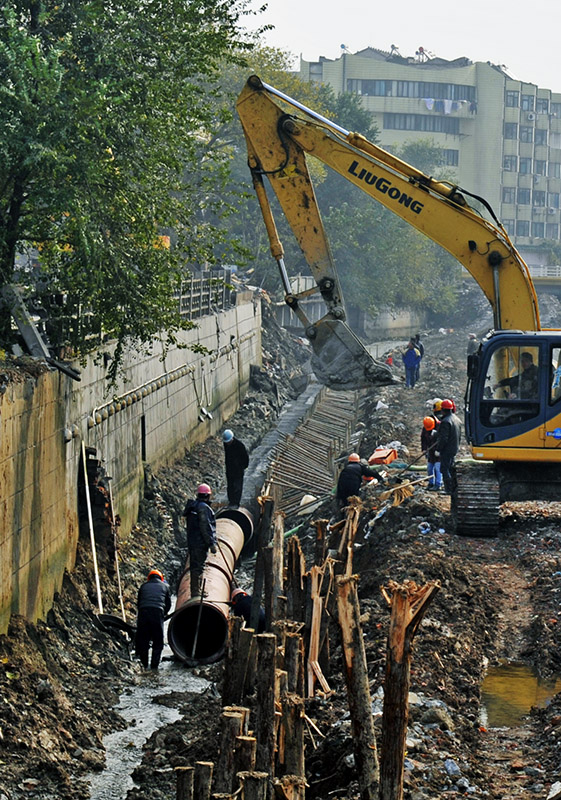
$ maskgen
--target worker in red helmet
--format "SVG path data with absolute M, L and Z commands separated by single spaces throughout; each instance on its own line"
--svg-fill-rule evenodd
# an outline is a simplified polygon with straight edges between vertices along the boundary
M 348 457 L 347 463 L 341 472 L 338 479 L 337 486 L 336 498 L 339 510 L 347 506 L 349 497 L 354 496 L 358 496 L 362 483 L 363 477 L 367 477 L 376 478 L 380 483 L 384 483 L 384 477 L 373 467 L 362 461 L 358 453 L 351 453 Z
M 240 616 L 245 620 L 247 625 L 251 625 L 251 616 L 252 596 L 240 588 L 236 588 L 232 591 L 230 600 L 233 615 Z M 257 629 L 257 633 L 261 633 L 265 631 L 266 623 L 264 608 L 260 608 Z
M 189 553 L 190 585 L 191 597 L 201 596 L 201 578 L 209 549 L 214 555 L 217 551 L 216 524 L 214 511 L 211 507 L 211 498 L 212 490 L 208 484 L 202 482 L 197 489 L 197 497 L 188 501 L 183 512 L 186 518 L 187 534 L 187 541 Z
M 440 458 L 440 462 L 445 492 L 451 495 L 455 487 L 456 480 L 455 473 L 455 457 L 459 448 L 461 437 L 461 424 L 459 419 L 454 412 L 455 405 L 453 401 L 449 399 L 443 399 L 441 406 L 441 420 L 438 430 L 435 450 L 439 453 Z
M 423 419 L 423 427 L 421 433 L 421 448 L 427 459 L 428 490 L 432 491 L 439 490 L 442 484 L 442 479 L 440 465 L 440 456 L 436 449 L 437 430 L 439 422 L 433 414 Z
M 164 642 L 164 618 L 171 606 L 170 588 L 159 570 L 153 569 L 147 574 L 147 579 L 141 586 L 138 592 L 137 603 L 137 627 L 135 641 L 136 654 L 145 668 L 148 668 L 150 644 L 152 648 L 150 662 L 151 669 L 157 669 L 159 665 Z

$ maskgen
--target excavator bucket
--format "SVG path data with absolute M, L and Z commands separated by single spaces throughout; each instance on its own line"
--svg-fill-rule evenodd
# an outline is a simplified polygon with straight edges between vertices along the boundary
M 311 367 L 318 380 L 329 388 L 337 390 L 350 390 L 390 384 L 397 382 L 388 366 L 372 357 L 360 340 L 343 321 L 324 318 L 314 325 L 315 336 L 310 341 L 313 351 Z

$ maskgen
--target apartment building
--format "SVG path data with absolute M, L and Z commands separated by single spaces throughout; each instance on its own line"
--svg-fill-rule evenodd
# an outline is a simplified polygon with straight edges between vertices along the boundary
M 505 67 L 461 58 L 451 61 L 429 56 L 422 48 L 412 57 L 402 57 L 394 47 L 389 53 L 371 47 L 356 53 L 343 52 L 339 58 L 332 60 L 321 57 L 315 62 L 300 60 L 300 79 L 328 83 L 338 94 L 344 91 L 358 93 L 378 125 L 382 147 L 389 149 L 419 139 L 430 139 L 443 150 L 447 173 L 458 185 L 487 200 L 529 263 L 542 263 L 538 247 L 546 240 L 560 241 L 561 232 L 560 204 L 561 190 L 561 94 L 512 78 Z

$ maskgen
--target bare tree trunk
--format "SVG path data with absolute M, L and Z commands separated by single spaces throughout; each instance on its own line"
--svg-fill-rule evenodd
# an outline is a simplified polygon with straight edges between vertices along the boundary
M 360 790 L 362 800 L 376 800 L 378 791 L 379 773 L 374 726 L 372 715 L 366 656 L 360 620 L 360 611 L 357 590 L 357 576 L 337 578 L 338 602 L 338 616 L 342 639 L 345 676 L 352 726 L 353 746 Z

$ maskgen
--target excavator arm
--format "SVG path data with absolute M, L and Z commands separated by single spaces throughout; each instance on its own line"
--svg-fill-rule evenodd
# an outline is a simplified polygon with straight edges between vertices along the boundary
M 390 370 L 374 361 L 344 321 L 346 317 L 340 283 L 320 214 L 306 161 L 307 155 L 317 158 L 452 254 L 472 275 L 492 305 L 495 329 L 540 330 L 537 298 L 528 269 L 487 202 L 477 197 L 488 209 L 496 224 L 487 221 L 469 206 L 465 197 L 468 193 L 451 184 L 434 180 L 356 133 L 347 131 L 252 75 L 238 98 L 237 108 L 247 143 L 249 166 L 267 230 L 272 253 L 279 267 L 288 303 L 301 320 L 314 351 L 314 370 L 322 382 L 341 388 L 391 382 Z M 265 174 L 303 252 L 327 308 L 327 315 L 312 325 L 299 305 L 300 296 L 292 294 L 284 262 L 284 256 L 263 181 Z

